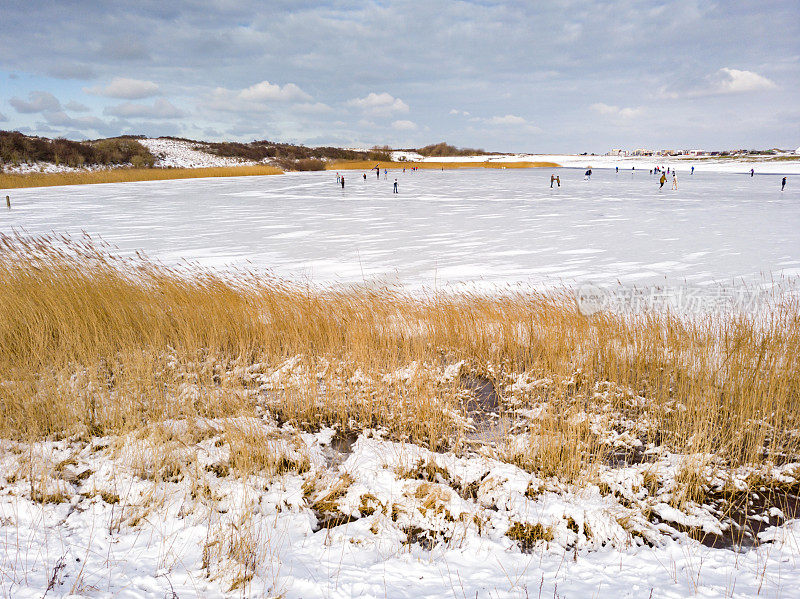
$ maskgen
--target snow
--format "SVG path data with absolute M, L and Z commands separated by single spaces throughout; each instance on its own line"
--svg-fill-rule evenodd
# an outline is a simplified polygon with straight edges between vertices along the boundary
M 221 167 L 251 165 L 257 164 L 255 162 L 237 158 L 220 157 L 203 150 L 203 144 L 178 140 L 155 138 L 157 139 L 139 139 L 139 143 L 148 148 L 153 155 L 157 157 L 155 167 L 192 168 Z
M 410 151 L 392 151 L 391 154 L 391 161 L 423 161 L 424 157 L 420 154 L 416 152 Z
M 638 169 L 648 171 L 656 166 L 675 168 L 682 170 L 690 170 L 693 165 L 696 171 L 704 172 L 749 173 L 751 168 L 758 174 L 800 174 L 800 160 L 781 160 L 754 158 L 722 157 L 660 156 L 626 156 L 547 154 L 495 154 L 487 155 L 440 157 L 421 157 L 413 159 L 425 162 L 487 162 L 504 163 L 527 162 L 553 162 L 565 168 L 591 169 L 605 169 L 618 167 L 622 170 Z
M 689 172 L 694 165 L 695 173 L 707 172 L 749 174 L 752 168 L 757 175 L 800 175 L 800 160 L 780 160 L 757 158 L 669 156 L 601 156 L 550 154 L 504 154 L 502 155 L 482 155 L 462 157 L 427 157 L 420 160 L 424 162 L 492 162 L 504 163 L 525 162 L 553 162 L 565 168 L 589 169 L 614 169 L 618 166 L 621 171 L 629 171 L 633 169 L 647 171 L 657 166 L 673 169 L 677 168 L 681 172 Z
M 3 165 L 2 172 L 12 174 L 64 173 L 71 172 L 78 172 L 108 170 L 113 167 L 102 165 L 89 165 L 82 167 L 72 167 L 62 164 L 57 164 L 50 162 L 39 161 L 34 163 L 24 162 L 17 165 L 9 164 Z M 133 165 L 127 164 L 123 167 L 129 167 Z
M 579 415 L 610 448 L 637 447 L 649 456 L 642 464 L 600 467 L 596 481 L 578 486 L 532 475 L 504 459 L 538 442 L 533 434 L 506 434 L 476 450 L 439 453 L 388 438 L 383 430 L 363 430 L 348 449 L 334 448 L 334 428 L 311 432 L 277 425 L 267 409 L 262 417 L 164 422 L 124 437 L 92 438 L 83 431 L 63 440 L 25 444 L 0 440 L 0 597 L 304 597 L 652 597 L 788 597 L 800 586 L 800 520 L 788 520 L 775 505 L 757 517 L 782 521 L 758 532 L 758 546 L 735 550 L 703 546 L 679 530 L 681 526 L 720 535 L 727 525 L 713 506 L 694 504 L 676 508 L 677 475 L 687 464 L 701 467 L 713 485 L 743 490 L 750 475 L 794 483 L 798 464 L 788 463 L 764 473 L 743 468 L 722 479 L 714 473 L 712 455 L 674 455 L 655 447 L 641 447 L 641 432 L 656 422 L 611 419 L 610 408 L 623 397 L 635 406 L 646 398 L 598 384 L 595 396 L 603 415 L 585 412 Z M 359 283 L 506 288 L 510 285 L 675 281 L 693 285 L 744 280 L 753 286 L 800 273 L 800 194 L 794 184 L 779 192 L 780 177 L 679 170 L 679 189 L 658 191 L 654 175 L 600 170 L 587 182 L 581 169 L 515 170 L 394 171 L 388 180 L 361 180 L 349 171 L 344 192 L 331 172 L 12 190 L 13 210 L 2 212 L 1 232 L 98 234 L 128 254 L 140 249 L 169 264 L 188 258 L 206 267 L 255 267 L 321 284 Z M 340 366 L 323 363 L 312 373 L 301 355 L 279 363 L 236 366 L 238 375 L 256 383 L 260 397 L 338 372 Z M 465 362 L 432 365 L 414 361 L 384 373 L 348 372 L 346 382 L 368 390 L 378 380 L 400 385 L 428 379 L 447 386 L 471 372 Z M 225 431 L 263 436 L 262 449 L 298 466 L 277 474 L 225 475 L 233 451 Z M 537 420 L 544 405 L 530 402 L 531 393 L 568 382 L 509 372 L 500 387 L 513 419 Z M 514 525 L 542 526 L 553 534 L 524 551 L 508 534 Z M 326 513 L 312 507 L 336 491 L 331 504 L 344 523 L 319 528 Z M 161 459 L 179 463 L 183 478 L 158 482 Z M 188 401 L 201 391 L 189 381 L 177 391 L 176 401 Z M 560 173 L 562 188 L 549 189 L 550 172 Z M 660 481 L 656 491 L 646 489 L 645 475 Z M 390 192 L 394 176 L 401 180 L 399 198 Z M 414 472 L 430 465 L 427 479 Z
M 0 490 L 0 595 L 19 598 L 60 597 L 190 597 L 257 596 L 286 598 L 491 596 L 504 597 L 711 597 L 790 596 L 800 582 L 800 521 L 764 529 L 759 547 L 739 552 L 705 547 L 683 535 L 655 535 L 656 542 L 649 547 L 619 525 L 633 520 L 628 509 L 609 495 L 601 496 L 597 488 L 546 490 L 548 484 L 514 466 L 481 456 L 465 457 L 433 453 L 413 445 L 384 441 L 376 430 L 359 436 L 345 462 L 327 467 L 323 455 L 332 441 L 332 428 L 305 435 L 253 418 L 171 423 L 178 440 L 173 449 L 186 470 L 204 473 L 199 483 L 188 474 L 183 479 L 157 483 L 141 469 L 142 452 L 151 447 L 146 437 L 104 438 L 85 444 L 75 439 L 26 445 L 4 442 L 1 454 L 3 478 Z M 282 433 L 294 439 L 291 450 L 309 456 L 309 472 L 288 472 L 274 477 L 225 475 L 210 468 L 226 461 L 230 448 L 219 433 L 231 426 L 260 428 L 271 438 Z M 318 530 L 317 517 L 308 505 L 347 480 L 336 507 L 354 520 Z M 526 554 L 506 534 L 513 522 L 541 523 L 554 531 L 552 541 L 539 541 Z M 419 461 L 433 463 L 446 477 L 438 482 L 421 481 L 405 473 Z M 64 499 L 34 502 L 30 489 L 44 481 L 61 491 Z M 655 507 L 673 520 L 687 521 L 687 515 L 661 503 Z M 475 498 L 461 497 L 453 488 L 473 483 L 477 489 Z M 412 530 L 428 531 L 426 546 L 411 540 Z M 532 498 L 525 495 L 530 486 L 546 489 Z M 623 470 L 618 478 L 631 484 L 632 474 Z M 38 468 L 34 481 L 25 480 L 27 470 Z M 572 531 L 591 530 L 592 540 Z M 194 430 L 196 445 L 185 444 Z
M 678 171 L 679 190 L 658 189 L 657 177 L 641 170 L 620 172 L 599 169 L 585 182 L 582 169 L 480 169 L 393 171 L 388 179 L 360 178 L 361 172 L 346 172 L 346 188 L 337 185 L 334 172 L 293 173 L 279 176 L 181 180 L 10 190 L 13 210 L 1 212 L 0 232 L 97 234 L 127 254 L 140 250 L 171 265 L 186 259 L 211 268 L 236 267 L 265 269 L 283 278 L 323 285 L 350 284 L 399 285 L 445 289 L 456 285 L 489 290 L 517 284 L 524 286 L 666 284 L 701 286 L 714 282 L 772 286 L 772 280 L 800 274 L 800 188 L 790 179 L 785 191 L 780 193 L 780 177 L 698 172 L 690 176 L 685 168 Z M 562 188 L 549 188 L 550 173 L 559 173 Z M 398 177 L 400 194 L 392 195 L 392 181 Z

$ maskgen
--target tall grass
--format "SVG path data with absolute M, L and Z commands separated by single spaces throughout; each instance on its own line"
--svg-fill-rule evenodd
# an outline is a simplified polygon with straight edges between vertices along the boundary
M 309 429 L 331 424 L 345 431 L 384 427 L 393 438 L 410 440 L 434 449 L 457 449 L 468 437 L 463 418 L 463 391 L 470 378 L 489 381 L 500 397 L 500 410 L 509 409 L 507 384 L 519 377 L 551 381 L 517 397 L 515 402 L 543 407 L 525 446 L 508 458 L 532 470 L 574 475 L 607 457 L 589 418 L 614 413 L 620 418 L 652 423 L 644 438 L 683 453 L 711 453 L 728 465 L 787 461 L 798 457 L 800 378 L 800 311 L 795 303 L 774 306 L 771 314 L 687 320 L 663 312 L 623 317 L 603 312 L 588 318 L 579 313 L 569 292 L 492 295 L 469 294 L 413 296 L 386 289 L 329 290 L 302 288 L 252 273 L 230 276 L 171 268 L 140 258 L 123 260 L 88 239 L 1 237 L 0 282 L 4 306 L 0 326 L 0 436 L 23 438 L 130 431 L 167 418 L 255 414 L 267 408 L 278 419 Z M 292 376 L 273 386 L 262 383 L 290 357 Z M 463 361 L 462 374 L 445 380 L 432 373 Z M 400 368 L 418 373 L 414 376 L 398 377 Z
M 71 172 L 18 174 L 0 173 L 0 189 L 5 189 L 101 183 L 115 183 L 154 180 L 163 180 L 193 178 L 247 176 L 256 176 L 282 174 L 282 170 L 278 167 L 262 165 L 224 167 L 163 169 L 159 168 L 121 168 L 92 171 L 75 171 Z

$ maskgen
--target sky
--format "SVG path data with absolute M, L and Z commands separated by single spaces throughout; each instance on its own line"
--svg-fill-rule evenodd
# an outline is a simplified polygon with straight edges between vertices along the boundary
M 264 139 L 313 145 L 418 147 L 439 142 L 494 151 L 545 153 L 603 153 L 612 148 L 690 149 L 797 148 L 800 144 L 800 5 L 798 1 L 615 0 L 475 1 L 136 0 L 75 1 L 0 0 L 0 128 L 50 137 L 81 139 L 127 134 L 168 135 L 215 141 Z

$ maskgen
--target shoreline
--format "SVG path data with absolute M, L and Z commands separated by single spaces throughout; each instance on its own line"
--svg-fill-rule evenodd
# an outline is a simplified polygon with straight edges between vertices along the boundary
M 266 165 L 249 166 L 188 168 L 121 168 L 92 171 L 76 171 L 52 173 L 32 173 L 28 174 L 0 173 L 0 190 L 56 186 L 147 181 L 246 176 L 260 176 L 284 174 L 284 171 L 277 167 Z
M 400 169 L 404 168 L 433 169 L 485 168 L 559 168 L 563 165 L 554 162 L 544 161 L 519 161 L 509 162 L 487 161 L 452 160 L 452 161 L 437 159 L 437 161 L 408 162 L 402 161 L 383 162 L 367 161 L 338 161 L 325 164 L 325 170 L 372 170 L 377 164 L 382 168 Z

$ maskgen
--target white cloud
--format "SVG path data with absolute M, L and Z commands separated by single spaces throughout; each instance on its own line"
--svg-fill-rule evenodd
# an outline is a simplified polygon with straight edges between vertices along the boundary
M 2 113 L 0 113 L 0 122 L 4 122 L 8 121 L 8 118 Z
M 314 103 L 308 102 L 310 103 L 301 103 L 294 106 L 293 109 L 299 112 L 311 114 L 319 114 L 332 112 L 334 110 L 326 104 L 319 102 Z
M 179 118 L 185 116 L 184 112 L 165 99 L 161 98 L 154 101 L 153 105 L 128 102 L 113 106 L 105 107 L 104 114 L 127 118 L 144 118 L 167 119 Z
M 104 121 L 96 117 L 91 116 L 79 117 L 71 117 L 61 110 L 54 112 L 49 112 L 45 113 L 45 119 L 48 124 L 61 127 L 72 127 L 81 131 L 86 129 L 104 132 L 108 132 L 108 124 Z
M 296 101 L 294 100 L 306 101 L 311 100 L 311 96 L 302 90 L 295 83 L 288 83 L 283 86 L 276 84 L 272 84 L 267 81 L 263 81 L 238 92 L 238 97 L 244 101 L 253 102 L 278 101 Z
M 717 93 L 738 93 L 773 89 L 777 87 L 775 83 L 769 79 L 751 71 L 740 70 L 724 67 L 719 70 L 712 78 Z
M 777 84 L 769 79 L 752 71 L 740 70 L 727 67 L 723 67 L 714 73 L 705 77 L 693 85 L 675 86 L 666 86 L 659 89 L 661 97 L 672 99 L 689 98 L 744 93 L 777 89 Z
M 488 124 L 493 125 L 513 125 L 517 126 L 524 125 L 528 125 L 527 120 L 522 117 L 516 115 L 508 114 L 504 116 L 494 116 L 484 121 Z
M 51 93 L 44 91 L 34 91 L 29 93 L 27 101 L 14 97 L 8 101 L 14 107 L 17 112 L 24 113 L 35 113 L 61 111 L 61 105 L 58 99 Z
M 282 86 L 263 81 L 246 88 L 239 90 L 218 87 L 213 90 L 206 101 L 206 106 L 214 110 L 236 113 L 251 113 L 268 112 L 273 106 L 275 102 L 285 103 L 296 102 L 292 107 L 300 112 L 313 113 L 321 113 L 331 111 L 330 107 L 320 102 L 314 103 L 311 96 L 305 92 L 294 83 L 288 83 Z
M 451 109 L 449 112 L 450 115 L 458 115 L 469 116 L 471 112 L 455 109 Z
M 81 103 L 74 101 L 68 101 L 64 106 L 64 108 L 73 112 L 89 112 L 91 109 L 87 106 Z
M 594 111 L 602 115 L 616 117 L 623 119 L 629 119 L 641 116 L 643 113 L 643 109 L 639 107 L 635 108 L 625 107 L 621 107 L 613 105 L 609 105 L 604 103 L 594 103 L 589 107 Z
M 350 100 L 345 104 L 361 110 L 367 114 L 374 116 L 388 116 L 395 113 L 405 113 L 409 112 L 409 106 L 399 98 L 396 98 L 385 92 L 378 94 L 372 92 L 363 98 L 355 98 Z
M 397 120 L 391 123 L 392 129 L 403 131 L 408 131 L 415 130 L 418 128 L 416 124 L 409 120 Z
M 150 81 L 116 77 L 107 86 L 97 86 L 90 88 L 84 88 L 85 92 L 90 94 L 121 99 L 140 99 L 154 96 L 160 94 L 160 89 L 157 83 Z

